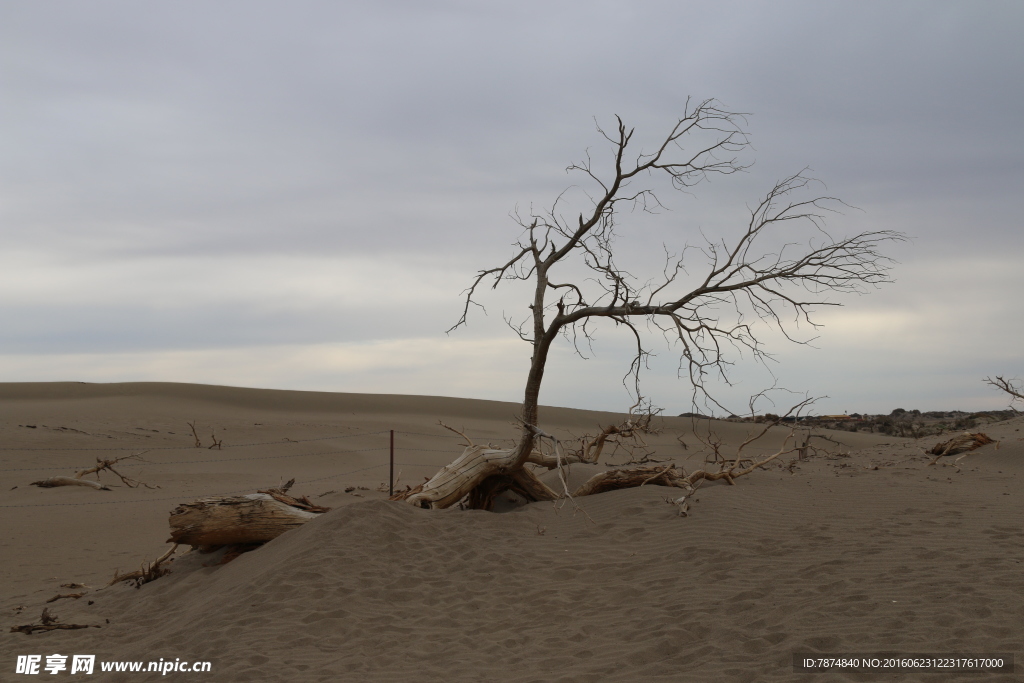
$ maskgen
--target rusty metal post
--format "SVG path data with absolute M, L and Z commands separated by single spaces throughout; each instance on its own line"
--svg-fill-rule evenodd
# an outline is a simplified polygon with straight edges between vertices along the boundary
M 394 495 L 394 432 L 393 428 L 390 432 L 390 462 L 389 485 L 389 497 Z

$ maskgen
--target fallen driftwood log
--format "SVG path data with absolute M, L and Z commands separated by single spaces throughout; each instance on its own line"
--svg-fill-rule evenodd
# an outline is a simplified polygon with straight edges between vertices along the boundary
M 227 545 L 244 545 L 264 543 L 327 512 L 330 508 L 315 505 L 306 497 L 293 498 L 285 493 L 295 481 L 291 480 L 285 487 L 264 490 L 243 496 L 206 498 L 177 506 L 170 516 L 171 535 L 167 542 L 190 545 L 205 550 Z
M 987 435 L 983 433 L 975 433 L 966 432 L 948 441 L 936 444 L 928 453 L 937 456 L 929 465 L 934 465 L 940 457 L 960 454 L 974 450 L 984 445 L 996 442 Z
M 19 626 L 12 626 L 10 632 L 14 633 L 18 632 L 30 635 L 37 631 L 42 632 L 56 630 L 70 630 L 90 628 L 101 628 L 97 625 L 65 624 L 58 623 L 58 619 L 56 615 L 51 615 L 48 608 L 43 608 L 39 624 L 30 624 Z
M 139 459 L 143 453 L 139 453 L 110 460 L 98 458 L 95 466 L 77 472 L 74 477 L 54 477 L 44 480 L 33 482 L 29 485 L 47 488 L 65 486 L 85 486 L 94 488 L 98 490 L 111 490 L 108 486 L 101 484 L 98 480 L 100 471 L 109 471 L 118 476 L 125 485 L 132 488 L 143 486 L 150 489 L 159 488 L 123 475 L 113 467 L 125 459 Z M 97 481 L 87 480 L 82 477 L 91 474 L 96 474 Z

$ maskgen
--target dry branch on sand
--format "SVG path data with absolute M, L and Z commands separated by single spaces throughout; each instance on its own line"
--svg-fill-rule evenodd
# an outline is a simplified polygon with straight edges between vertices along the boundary
M 650 452 L 643 435 L 660 433 L 652 425 L 655 414 L 651 412 L 645 412 L 636 416 L 632 416 L 619 425 L 606 425 L 596 436 L 586 435 L 579 437 L 579 448 L 569 451 L 569 455 L 576 455 L 580 462 L 597 463 L 607 445 L 613 445 L 613 456 L 616 450 L 623 449 L 629 456 L 630 462 L 641 464 L 650 461 Z
M 937 456 L 929 465 L 933 465 L 937 463 L 939 458 L 969 452 L 987 444 L 996 442 L 984 433 L 976 433 L 964 432 L 964 433 L 950 440 L 938 443 L 926 453 Z
M 170 572 L 166 567 L 162 566 L 164 562 L 168 561 L 178 548 L 178 544 L 174 544 L 168 551 L 151 563 L 143 563 L 139 570 L 123 574 L 119 574 L 116 570 L 114 576 L 107 585 L 111 586 L 117 583 L 124 582 L 133 582 L 136 587 L 140 586 L 163 576 Z
M 650 484 L 688 489 L 692 489 L 692 483 L 683 470 L 670 466 L 649 466 L 626 469 L 616 469 L 596 474 L 583 484 L 572 494 L 575 498 L 619 489 L 639 487 Z
M 196 420 L 191 422 L 186 422 L 190 427 L 194 440 L 194 447 L 199 449 L 203 447 L 195 425 Z M 223 440 L 218 440 L 213 429 L 211 429 L 211 436 L 212 444 L 207 448 L 211 450 L 215 448 L 218 450 L 222 450 Z
M 996 376 L 994 379 L 990 377 L 986 377 L 984 382 L 993 386 L 1009 395 L 1011 398 L 1010 408 L 1017 411 L 1013 404 L 1019 401 L 1024 403 L 1024 387 L 1019 379 L 1008 379 L 1002 376 Z
M 95 466 L 77 472 L 74 477 L 54 477 L 44 480 L 32 482 L 31 485 L 47 488 L 65 486 L 85 486 L 101 490 L 112 490 L 99 482 L 99 473 L 103 471 L 109 471 L 118 476 L 125 485 L 132 488 L 142 486 L 149 489 L 160 488 L 159 486 L 155 486 L 126 476 L 117 471 L 113 466 L 123 461 L 131 459 L 140 460 L 145 451 L 143 452 L 109 460 L 98 458 Z M 88 474 L 96 474 L 97 481 L 83 479 Z
M 261 490 L 254 494 L 230 497 L 212 497 L 178 505 L 170 516 L 171 537 L 167 541 L 207 549 L 228 545 L 243 545 L 264 543 L 318 516 L 331 508 L 315 505 L 305 496 L 295 498 L 287 495 L 287 490 L 294 484 L 294 478 L 283 487 Z
M 58 623 L 58 619 L 56 615 L 51 615 L 48 608 L 44 608 L 41 615 L 39 623 L 11 627 L 10 632 L 14 633 L 18 632 L 30 635 L 37 631 L 41 632 L 57 630 L 70 630 L 90 628 L 101 628 L 97 625 L 65 624 Z

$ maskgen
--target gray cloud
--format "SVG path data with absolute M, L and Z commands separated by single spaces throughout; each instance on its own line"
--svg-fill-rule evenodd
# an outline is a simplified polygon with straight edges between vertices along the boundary
M 1013 267 L 1024 254 L 1020 187 L 1024 184 L 1023 48 L 1015 32 L 1024 16 L 1019 3 L 714 3 L 356 3 L 248 1 L 159 5 L 117 2 L 5 5 L 0 23 L 0 86 L 6 94 L 0 165 L 0 257 L 11 269 L 0 280 L 0 353 L 117 353 L 439 336 L 458 307 L 458 290 L 474 271 L 502 258 L 517 229 L 506 215 L 514 206 L 547 205 L 573 180 L 563 169 L 590 148 L 596 159 L 603 152 L 591 116 L 607 123 L 616 112 L 638 127 L 638 137 L 653 141 L 682 109 L 686 96 L 717 97 L 735 110 L 750 111 L 751 172 L 699 188 L 697 198 L 665 197 L 674 211 L 623 232 L 639 265 L 664 241 L 678 246 L 738 225 L 744 207 L 780 178 L 809 164 L 835 194 L 862 208 L 832 222 L 837 231 L 896 228 L 917 238 L 893 253 L 915 272 L 951 268 L 922 294 L 916 277 L 857 303 L 870 315 L 932 297 L 952 316 L 977 315 L 975 301 L 1000 302 L 978 325 L 1018 334 L 1021 327 L 1002 323 L 1024 281 Z M 356 282 L 327 278 L 303 284 L 296 271 L 322 272 L 325 258 L 362 260 L 374 267 Z M 967 378 L 991 360 L 991 372 L 1015 372 L 1005 354 L 978 338 Z M 476 320 L 466 339 L 502 336 L 499 311 L 517 303 L 498 297 L 489 318 Z M 977 278 L 949 263 L 953 256 L 1000 273 L 1002 279 Z M 870 364 L 881 350 L 859 337 L 858 362 Z M 276 258 L 309 259 L 308 266 L 243 265 Z M 857 387 L 863 374 L 852 368 L 834 379 Z M 351 301 L 353 289 L 363 302 L 379 294 L 389 303 L 382 308 Z M 572 403 L 571 379 L 550 390 Z M 217 259 L 233 277 L 203 275 Z M 416 281 L 433 282 L 409 303 Z M 601 405 L 622 403 L 612 390 Z M 275 285 L 293 295 L 269 296 Z

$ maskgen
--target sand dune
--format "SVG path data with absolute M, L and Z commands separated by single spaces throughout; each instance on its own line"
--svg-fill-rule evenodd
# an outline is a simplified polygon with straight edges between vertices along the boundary
M 791 670 L 793 652 L 1024 652 L 1024 514 L 1022 418 L 985 428 L 999 442 L 970 454 L 959 467 L 927 467 L 922 443 L 878 435 L 833 433 L 832 454 L 750 475 L 733 487 L 717 484 L 701 487 L 689 517 L 678 517 L 665 488 L 647 487 L 579 499 L 579 505 L 531 504 L 503 514 L 459 510 L 427 511 L 388 501 L 374 488 L 387 479 L 387 430 L 395 429 L 403 480 L 414 484 L 459 453 L 458 438 L 435 425 L 439 418 L 495 443 L 512 435 L 513 404 L 444 398 L 287 392 L 169 384 L 59 384 L 0 384 L 4 535 L 1 606 L 5 627 L 31 622 L 62 583 L 75 581 L 101 587 L 117 566 L 124 570 L 163 551 L 170 508 L 203 495 L 255 490 L 296 477 L 295 489 L 337 509 L 253 552 L 216 567 L 216 555 L 188 554 L 172 564 L 172 574 L 137 589 L 122 585 L 49 605 L 64 623 L 99 623 L 103 628 L 32 635 L 0 634 L 0 666 L 8 680 L 18 654 L 90 653 L 102 660 L 207 660 L 213 674 L 169 674 L 171 678 L 228 681 L 446 680 L 459 681 L 812 680 Z M 111 448 L 149 450 L 130 474 L 161 489 L 40 489 L 26 484 L 53 473 L 69 474 Z M 689 420 L 669 419 L 651 442 L 658 454 L 693 469 L 704 457 Z M 545 427 L 566 437 L 621 417 L 596 412 L 544 409 Z M 721 422 L 712 424 L 727 450 L 741 442 L 749 427 Z M 814 681 L 891 680 L 892 675 L 813 674 Z M 904 674 L 898 680 L 978 680 L 978 675 Z M 96 680 L 157 680 L 158 674 L 97 674 Z M 204 448 L 194 448 L 188 421 L 195 420 Z M 1020 681 L 1020 674 L 992 674 L 981 680 Z M 763 449 L 777 448 L 785 433 L 777 429 Z M 210 450 L 212 431 L 225 447 Z

